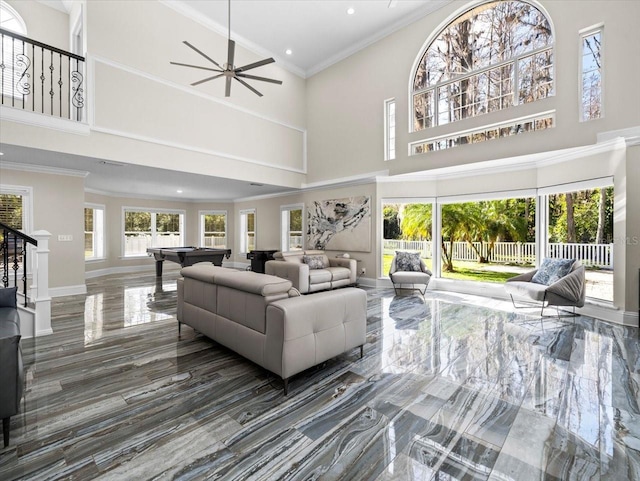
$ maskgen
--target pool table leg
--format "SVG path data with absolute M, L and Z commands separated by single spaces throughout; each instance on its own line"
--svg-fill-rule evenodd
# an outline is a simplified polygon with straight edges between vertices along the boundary
M 161 277 L 162 276 L 163 266 L 163 260 L 156 260 L 156 275 L 157 277 Z

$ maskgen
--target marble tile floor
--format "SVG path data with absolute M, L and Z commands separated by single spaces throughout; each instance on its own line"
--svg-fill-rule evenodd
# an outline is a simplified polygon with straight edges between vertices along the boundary
M 584 317 L 540 320 L 534 313 L 513 312 L 508 304 L 497 300 L 436 292 L 395 296 L 393 290 L 368 289 L 367 343 L 363 360 L 357 349 L 292 378 L 289 396 L 283 397 L 280 379 L 185 326 L 179 338 L 176 323 L 176 272 L 168 272 L 160 283 L 152 274 L 117 275 L 88 280 L 88 294 L 53 300 L 53 335 L 22 342 L 27 384 L 21 413 L 11 419 L 11 444 L 0 452 L 0 480 L 102 479 L 107 480 L 177 479 L 182 480 L 491 480 L 640 480 L 640 346 L 638 330 Z

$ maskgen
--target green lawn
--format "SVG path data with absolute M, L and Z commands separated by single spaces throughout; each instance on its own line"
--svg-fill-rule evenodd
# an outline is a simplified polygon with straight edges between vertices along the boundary
M 453 279 L 503 283 L 507 279 L 515 276 L 521 273 L 520 271 L 501 271 L 491 270 L 493 264 L 481 264 L 473 262 L 454 261 L 455 272 L 443 272 L 442 278 Z M 387 276 L 393 255 L 384 255 L 383 272 Z M 432 270 L 432 259 L 423 259 L 428 268 Z

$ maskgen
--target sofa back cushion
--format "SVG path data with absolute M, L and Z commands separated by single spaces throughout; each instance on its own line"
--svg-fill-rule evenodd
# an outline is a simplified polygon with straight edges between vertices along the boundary
M 302 263 L 303 262 L 302 258 L 304 254 L 302 251 L 292 251 L 288 252 L 276 252 L 273 259 L 282 261 L 298 263 Z
M 276 295 L 285 294 L 288 298 L 288 292 L 292 286 L 291 281 L 275 276 L 248 271 L 236 271 L 235 273 L 226 275 L 217 275 L 215 281 L 218 286 L 224 286 L 235 289 L 266 297 Z

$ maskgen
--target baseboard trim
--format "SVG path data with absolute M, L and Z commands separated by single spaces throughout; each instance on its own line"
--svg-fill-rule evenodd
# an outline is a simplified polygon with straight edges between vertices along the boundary
M 122 274 L 140 272 L 155 271 L 155 262 L 154 264 L 150 264 L 125 266 L 113 267 L 88 271 L 85 272 L 85 279 L 91 279 L 113 274 Z M 165 263 L 163 270 L 167 272 L 180 270 L 180 266 L 172 267 L 172 263 Z
M 55 288 L 49 288 L 49 296 L 52 298 L 76 295 L 87 294 L 86 284 L 81 284 L 83 285 L 67 286 Z M 41 335 L 38 332 L 37 335 Z

